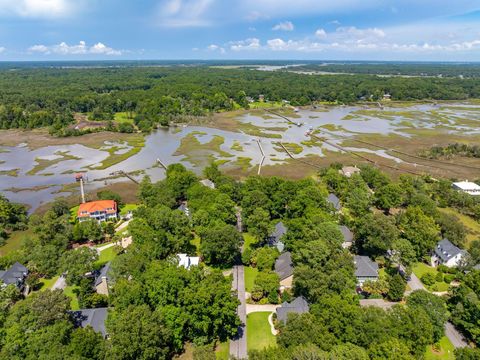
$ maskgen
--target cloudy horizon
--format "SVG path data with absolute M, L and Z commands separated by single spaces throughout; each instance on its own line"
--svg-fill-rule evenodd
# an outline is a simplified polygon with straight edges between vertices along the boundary
M 0 60 L 67 60 L 186 59 L 241 60 L 256 59 L 418 61 L 480 61 L 480 5 L 474 5 L 471 1 L 459 0 L 455 2 L 424 0 L 420 4 L 413 0 L 396 1 L 364 0 L 338 0 L 334 2 L 309 0 L 288 1 L 284 0 L 250 0 L 225 2 L 217 0 L 146 0 L 136 4 L 122 0 L 0 0 Z

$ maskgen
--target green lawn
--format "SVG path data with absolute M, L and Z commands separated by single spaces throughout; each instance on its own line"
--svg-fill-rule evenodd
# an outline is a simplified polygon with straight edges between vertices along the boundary
M 127 215 L 128 212 L 136 210 L 139 206 L 138 204 L 126 204 L 122 206 L 120 210 L 120 215 L 122 216 Z
M 248 351 L 253 350 L 261 350 L 265 348 L 270 347 L 276 346 L 276 340 L 275 336 L 271 333 L 271 329 L 268 321 L 268 317 L 270 314 L 270 312 L 258 312 L 247 315 L 247 347 Z
M 253 288 L 256 277 L 258 273 L 258 269 L 256 268 L 248 267 L 244 267 L 245 287 L 246 291 L 251 293 L 251 292 Z
M 196 234 L 194 234 L 194 238 L 191 242 L 190 241 L 191 245 L 195 246 L 196 250 L 196 254 L 199 255 L 200 255 L 200 245 L 201 241 L 200 237 Z
M 128 123 L 133 124 L 133 118 L 128 117 L 127 113 L 125 112 L 119 112 L 114 114 L 114 121 L 117 123 Z
M 442 337 L 439 342 L 441 347 L 439 352 L 435 352 L 432 347 L 433 346 L 427 346 L 427 348 L 425 356 L 425 360 L 453 360 L 455 359 L 454 352 L 454 347 L 450 341 L 447 337 Z
M 73 286 L 67 286 L 64 290 L 64 294 L 67 296 L 71 299 L 71 304 L 70 302 L 71 308 L 71 310 L 77 310 L 80 308 L 79 305 L 78 299 L 76 295 L 73 291 L 74 290 L 79 287 Z
M 31 237 L 35 235 L 31 229 L 28 229 L 24 231 L 18 231 L 12 232 L 6 242 L 6 244 L 0 247 L 0 256 L 4 256 L 13 251 L 20 249 L 24 239 L 27 237 Z
M 454 209 L 450 208 L 443 208 L 438 210 L 442 212 L 457 217 L 460 222 L 466 227 L 468 232 L 466 237 L 467 239 L 467 248 L 471 241 L 476 240 L 480 238 L 480 223 L 475 220 L 469 216 L 460 213 Z
M 250 234 L 248 233 L 243 233 L 244 243 L 244 248 L 243 246 L 244 251 L 249 248 L 252 248 L 250 247 L 258 242 L 258 240 Z
M 43 278 L 39 279 L 40 286 L 39 291 L 44 291 L 51 288 L 57 280 L 59 277 L 60 276 L 56 276 L 50 279 Z
M 100 252 L 100 254 L 98 259 L 95 263 L 95 267 L 96 266 L 100 267 L 104 265 L 108 262 L 113 260 L 118 254 L 117 253 L 117 249 L 116 245 L 106 249 Z
M 421 280 L 421 277 L 425 274 L 430 273 L 434 275 L 435 276 L 438 272 L 436 269 L 423 263 L 418 263 L 414 265 L 412 269 L 414 274 Z M 436 282 L 433 286 L 428 286 L 424 285 L 431 291 L 436 291 L 440 292 L 447 291 L 449 287 L 449 285 L 444 282 Z
M 219 343 L 217 346 L 215 354 L 216 356 L 216 360 L 229 360 L 229 349 L 230 343 L 228 339 L 226 342 Z

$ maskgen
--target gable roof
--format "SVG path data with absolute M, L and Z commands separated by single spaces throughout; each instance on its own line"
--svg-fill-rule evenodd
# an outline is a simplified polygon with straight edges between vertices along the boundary
M 80 204 L 79 208 L 77 213 L 78 217 L 83 217 L 87 216 L 91 213 L 99 211 L 99 212 L 116 213 L 117 211 L 117 203 L 113 200 L 100 200 L 96 201 L 88 202 Z M 83 214 L 86 212 L 88 214 Z M 106 210 L 111 209 L 113 210 Z
M 463 254 L 466 253 L 465 251 L 452 244 L 448 239 L 444 239 L 437 243 L 437 244 L 434 251 L 436 256 L 437 256 L 444 262 L 445 262 L 459 254 Z
M 75 325 L 75 326 L 84 328 L 88 326 L 91 326 L 95 332 L 101 333 L 105 339 L 107 334 L 106 332 L 105 323 L 108 313 L 108 308 L 98 308 L 96 309 L 83 309 L 75 311 L 69 311 L 70 315 Z
M 101 269 L 99 275 L 96 277 L 94 286 L 95 285 L 96 286 L 101 285 L 103 277 L 104 279 L 105 277 L 108 283 L 110 280 L 109 272 L 110 268 L 111 262 L 107 262 Z
M 286 234 L 288 230 L 284 224 L 280 220 L 275 226 L 274 230 L 270 235 L 270 237 L 271 239 L 276 241 L 277 242 Z
M 335 194 L 331 193 L 330 193 L 327 198 L 327 200 L 336 210 L 340 210 L 341 208 L 340 200 Z
M 309 312 L 309 304 L 303 296 L 295 298 L 291 303 L 286 302 L 282 303 L 280 307 L 276 309 L 277 319 L 285 323 L 286 323 L 289 313 L 294 313 L 301 314 Z
M 341 225 L 340 227 L 339 225 L 339 230 L 340 230 L 342 234 L 344 239 L 344 243 L 353 243 L 353 238 L 354 238 L 353 234 L 350 229 L 346 226 L 345 225 Z
M 293 275 L 294 268 L 293 265 L 291 258 L 291 253 L 289 252 L 285 252 L 278 257 L 275 263 L 275 271 L 278 275 L 281 281 Z
M 378 277 L 378 264 L 370 259 L 368 256 L 361 256 L 357 255 L 354 257 L 355 269 L 355 275 L 357 278 L 360 277 Z
M 17 285 L 23 281 L 24 279 L 28 274 L 28 269 L 23 265 L 18 262 L 15 262 L 10 268 L 4 271 L 0 272 L 0 279 L 5 285 L 9 285 L 12 284 Z

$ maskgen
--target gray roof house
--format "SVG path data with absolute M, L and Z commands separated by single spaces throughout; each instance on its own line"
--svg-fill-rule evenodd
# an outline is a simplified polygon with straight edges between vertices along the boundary
M 431 258 L 431 262 L 432 266 L 436 266 L 442 264 L 448 267 L 454 267 L 458 266 L 463 258 L 467 253 L 466 251 L 459 248 L 453 244 L 447 239 L 444 239 L 438 242 L 433 252 Z
M 283 223 L 283 222 L 279 221 L 275 226 L 275 228 L 273 232 L 268 238 L 268 245 L 275 247 L 280 251 L 278 252 L 283 252 L 285 246 L 281 239 L 287 232 L 288 230 Z
M 69 312 L 75 326 L 85 328 L 90 325 L 96 333 L 101 333 L 104 338 L 106 338 L 107 334 L 105 326 L 105 321 L 107 317 L 108 313 L 108 308 L 98 308 L 94 309 L 83 309 Z
M 355 275 L 357 279 L 357 285 L 362 286 L 365 281 L 374 281 L 378 280 L 379 275 L 378 274 L 378 264 L 370 259 L 368 256 L 361 256 L 357 255 L 354 257 L 355 271 Z
M 343 236 L 344 242 L 343 240 L 342 247 L 345 248 L 350 248 L 353 244 L 354 235 L 353 234 L 349 228 L 344 225 L 340 225 L 342 226 L 339 226 L 339 230 L 340 230 Z
M 96 278 L 94 284 L 94 286 L 98 294 L 108 295 L 108 291 L 109 283 L 111 280 L 109 273 L 111 262 L 107 262 L 101 269 L 99 274 Z
M 327 202 L 329 203 L 333 206 L 335 210 L 340 211 L 342 207 L 341 208 L 340 200 L 335 194 L 331 193 L 330 193 L 327 198 Z
M 301 314 L 309 312 L 309 305 L 303 296 L 295 298 L 291 303 L 286 302 L 282 303 L 280 307 L 276 311 L 277 319 L 285 324 L 288 318 L 288 314 L 291 313 Z
M 285 252 L 280 255 L 277 259 L 275 263 L 275 271 L 281 280 L 283 280 L 293 275 L 294 270 L 290 252 Z
M 3 286 L 7 286 L 12 284 L 16 286 L 21 290 L 23 289 L 24 285 L 24 281 L 28 274 L 28 269 L 24 266 L 18 262 L 15 262 L 11 267 L 4 271 L 0 271 L 0 279 L 3 284 Z

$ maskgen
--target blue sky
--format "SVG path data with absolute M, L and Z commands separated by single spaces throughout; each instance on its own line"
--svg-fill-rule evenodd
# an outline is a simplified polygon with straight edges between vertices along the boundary
M 221 0 L 0 0 L 0 60 L 76 60 L 99 59 L 241 59 L 398 60 L 480 61 L 480 2 L 475 0 L 260 0 L 227 1 Z

